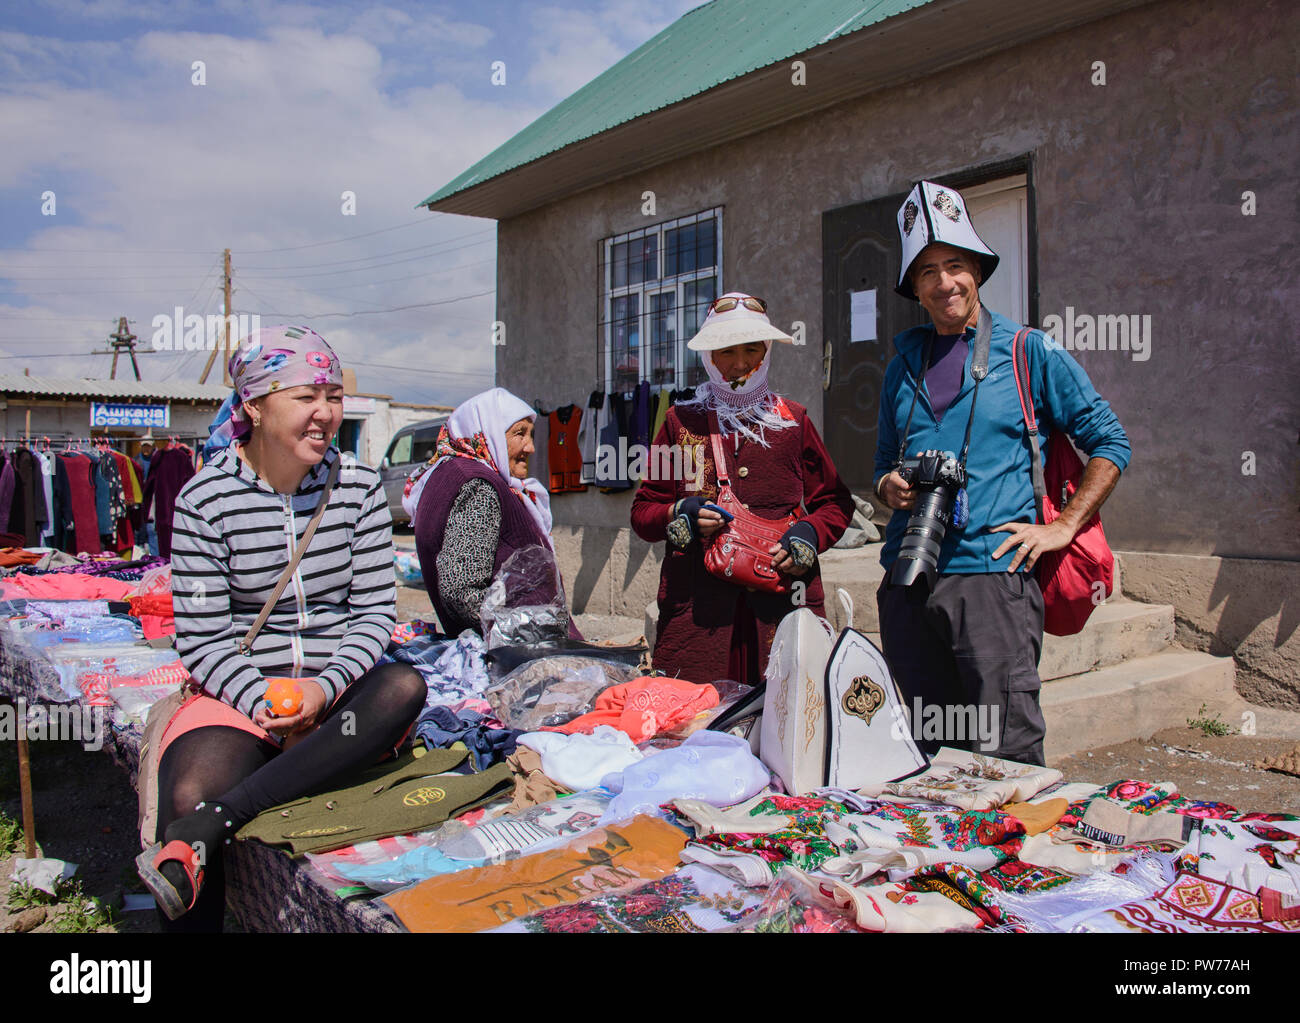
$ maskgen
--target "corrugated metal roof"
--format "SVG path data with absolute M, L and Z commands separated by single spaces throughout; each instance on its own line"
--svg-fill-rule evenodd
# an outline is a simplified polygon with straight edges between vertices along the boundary
M 157 381 L 113 380 L 35 377 L 18 374 L 0 374 L 0 394 L 42 395 L 52 397 L 87 397 L 92 398 L 180 400 L 206 401 L 220 403 L 230 394 L 230 389 L 221 385 Z
M 801 5 L 787 0 L 713 0 L 689 12 L 418 205 L 429 205 L 584 139 L 702 93 L 727 82 L 914 9 L 927 6 L 937 0 L 819 0 Z

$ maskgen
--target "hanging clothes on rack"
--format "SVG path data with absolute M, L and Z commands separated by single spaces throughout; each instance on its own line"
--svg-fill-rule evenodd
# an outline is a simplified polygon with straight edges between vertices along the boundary
M 134 545 L 135 540 L 133 527 L 130 518 L 130 512 L 133 506 L 142 504 L 143 495 L 132 462 L 123 453 L 111 449 L 109 454 L 113 458 L 122 482 L 123 498 L 125 505 L 116 523 L 115 548 L 120 552 L 129 551 Z
M 144 491 L 144 509 L 147 517 L 152 504 L 153 510 L 153 519 L 158 539 L 159 553 L 166 558 L 171 556 L 172 520 L 177 496 L 182 487 L 196 474 L 193 462 L 193 451 L 182 445 L 174 444 L 160 450 L 156 448 L 151 460 Z
M 628 477 L 628 452 L 631 427 L 632 401 L 622 393 L 615 393 L 608 396 L 608 420 L 600 432 L 600 444 L 602 451 L 597 455 L 598 467 L 597 473 L 599 489 L 604 493 L 613 493 L 629 489 L 635 484 Z
M 56 458 L 64 472 L 67 491 L 63 537 L 59 546 L 67 552 L 98 554 L 102 552 L 102 545 L 99 539 L 99 522 L 96 503 L 96 491 L 91 460 L 84 451 L 70 449 Z
M 582 480 L 583 457 L 580 439 L 580 428 L 583 417 L 582 409 L 573 403 L 561 407 L 550 413 L 548 418 L 549 444 L 548 454 L 549 472 L 549 488 L 552 493 L 577 492 L 587 489 Z
M 603 391 L 595 390 L 589 395 L 586 411 L 580 424 L 579 439 L 582 461 L 582 465 L 580 481 L 584 484 L 590 484 L 596 482 L 596 464 L 600 430 L 604 423 L 601 418 L 606 402 L 606 397 Z
M 672 403 L 669 390 L 661 390 L 655 397 L 655 407 L 651 433 L 652 439 L 657 437 L 665 421 L 668 409 Z

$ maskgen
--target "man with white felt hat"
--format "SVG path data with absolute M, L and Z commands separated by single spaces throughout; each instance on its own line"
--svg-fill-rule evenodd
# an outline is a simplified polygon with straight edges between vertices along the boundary
M 981 306 L 978 287 L 997 270 L 999 258 L 976 232 L 961 194 L 952 188 L 923 180 L 914 186 L 897 213 L 902 256 L 896 293 L 921 303 L 933 323 L 899 333 L 883 384 L 874 477 L 876 496 L 893 510 L 880 560 L 887 571 L 877 594 L 884 651 L 913 717 L 936 718 L 927 708 L 939 707 L 944 735 L 917 735 L 928 754 L 947 744 L 1042 765 L 1045 726 L 1038 702 L 1044 604 L 1032 569 L 1044 553 L 1065 548 L 1101 506 L 1129 462 L 1130 446 L 1121 424 L 1072 357 L 1038 330 L 1026 338 L 1031 394 L 1043 434 L 1064 430 L 1088 461 L 1080 486 L 1055 522 L 1037 525 L 1029 445 L 1012 363 L 1013 340 L 1020 325 Z M 950 734 L 953 724 L 996 720 L 996 735 Z

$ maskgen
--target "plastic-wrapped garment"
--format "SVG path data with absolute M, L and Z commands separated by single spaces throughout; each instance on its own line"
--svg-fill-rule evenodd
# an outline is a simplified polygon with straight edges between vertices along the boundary
M 425 846 L 406 852 L 391 862 L 368 864 L 335 863 L 333 870 L 344 880 L 365 886 L 377 892 L 386 893 L 412 883 L 443 874 L 449 874 L 484 865 L 485 860 L 463 860 L 450 858 L 437 846 Z
M 612 786 L 603 781 L 608 776 L 620 773 L 643 758 L 644 754 L 635 748 L 627 734 L 608 726 L 599 726 L 589 735 L 580 734 L 570 736 L 552 732 L 530 732 L 518 737 L 518 745 L 527 746 L 541 755 L 542 769 L 546 776 L 568 789 L 575 791 Z
M 88 618 L 109 616 L 109 600 L 50 601 L 33 599 L 25 601 L 25 612 L 29 615 L 43 615 L 48 618 L 60 621 L 68 617 Z
M 394 549 L 394 569 L 397 580 L 401 583 L 410 586 L 423 586 L 422 570 L 415 552 Z
M 438 639 L 428 635 L 417 636 L 405 643 L 389 646 L 384 660 L 410 664 L 420 672 L 427 685 L 426 707 L 455 705 L 469 699 L 481 698 L 490 682 L 484 658 L 485 649 L 481 638 L 471 630 L 466 630 L 455 640 Z
M 559 726 L 555 730 L 570 734 L 590 731 L 599 724 L 608 724 L 629 734 L 635 744 L 647 741 L 661 731 L 682 725 L 718 703 L 718 691 L 711 685 L 699 685 L 679 679 L 662 676 L 644 676 L 624 685 L 610 687 L 596 697 L 591 711 Z
M 403 886 L 418 878 L 400 879 L 406 868 L 395 866 L 409 854 L 436 846 L 440 836 L 452 829 L 463 829 L 464 825 L 453 819 L 434 829 L 409 835 L 392 836 L 320 853 L 307 853 L 305 857 L 312 867 L 330 882 L 347 887 L 359 884 L 380 892 L 387 892 Z M 391 884 L 384 880 L 389 873 L 393 875 Z M 407 864 L 418 862 L 414 856 Z M 357 880 L 362 876 L 366 877 L 364 881 Z M 420 877 L 434 876 L 429 874 Z
M 66 693 L 74 698 L 82 696 L 79 679 L 86 672 L 120 676 L 138 676 L 158 667 L 178 661 L 176 653 L 173 649 L 161 650 L 130 644 L 92 644 L 86 643 L 49 647 L 44 652 L 45 658 L 52 664 L 60 679 L 60 684 Z
M 572 904 L 546 909 L 494 929 L 493 933 L 701 933 L 728 930 L 749 919 L 762 901 L 761 893 L 746 889 L 712 870 L 693 864 L 625 893 L 593 896 Z
M 647 653 L 644 644 L 635 646 L 608 647 L 568 638 L 543 644 L 505 646 L 495 647 L 486 654 L 488 669 L 494 680 L 498 680 L 529 661 L 560 655 L 581 656 L 620 663 L 630 668 L 638 668 Z
M 413 932 L 477 932 L 506 923 L 544 907 L 576 902 L 584 897 L 626 891 L 676 871 L 685 835 L 680 829 L 660 819 L 640 817 L 626 823 L 592 829 L 559 846 L 511 861 L 432 878 L 382 898 L 407 929 Z
M 1077 878 L 1069 883 L 1045 892 L 999 892 L 996 897 L 999 907 L 1009 920 L 1004 929 L 1040 933 L 1060 933 L 1072 930 L 1078 921 L 1124 903 L 1149 898 L 1173 881 L 1176 874 L 1173 854 L 1147 853 L 1116 864 L 1114 870 Z
M 627 683 L 640 676 L 636 669 L 610 662 L 558 654 L 522 665 L 488 688 L 484 694 L 499 719 L 508 727 L 531 731 L 544 727 L 562 725 L 592 710 L 597 696 L 611 687 Z
M 138 595 L 158 594 L 171 592 L 171 565 L 166 563 L 150 569 L 142 575 L 136 589 Z
M 108 691 L 109 697 L 125 718 L 133 718 L 142 722 L 146 719 L 149 710 L 159 699 L 176 691 L 176 683 L 164 683 L 155 685 L 141 686 L 109 686 Z
M 467 830 L 447 834 L 439 843 L 440 849 L 449 856 L 464 860 L 477 859 L 494 862 L 537 851 L 563 842 L 595 826 L 609 804 L 612 795 L 607 790 L 593 789 L 568 795 L 519 811 L 494 818 Z
M 24 628 L 19 630 L 23 641 L 33 648 L 42 650 L 65 644 L 130 644 L 140 637 L 140 633 L 132 622 L 111 617 L 86 619 L 64 619 L 61 625 L 55 629 L 35 628 Z
M 746 933 L 861 933 L 853 914 L 840 906 L 815 880 L 796 868 L 784 866 L 764 895 L 756 910 L 727 930 Z
M 539 644 L 559 641 L 569 636 L 569 617 L 553 553 L 540 546 L 528 546 L 518 550 L 502 565 L 485 594 L 480 612 L 482 634 L 488 649 L 500 646 Z
M 678 798 L 697 799 L 720 807 L 748 799 L 770 785 L 770 772 L 751 752 L 746 740 L 722 733 L 701 731 L 693 734 L 678 748 L 657 752 L 638 763 L 626 767 L 620 775 L 607 777 L 599 783 L 617 794 L 602 819 L 603 823 L 625 819 L 639 813 L 650 813 L 660 805 Z

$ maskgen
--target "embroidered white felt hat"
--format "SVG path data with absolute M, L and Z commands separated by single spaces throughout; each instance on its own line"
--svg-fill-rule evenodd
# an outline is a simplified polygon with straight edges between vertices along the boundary
M 688 348 L 695 351 L 711 351 L 751 342 L 770 341 L 781 341 L 793 344 L 793 338 L 772 325 L 766 313 L 766 304 L 763 300 L 738 292 L 730 292 L 715 300 L 711 305 L 707 316 L 699 331 L 688 343 Z
M 897 218 L 902 251 L 900 275 L 895 291 L 905 298 L 917 300 L 908 272 L 916 258 L 928 244 L 941 243 L 971 252 L 978 257 L 983 281 L 987 281 L 999 263 L 999 257 L 983 241 L 975 231 L 962 197 L 956 189 L 921 180 L 914 187 L 898 211 Z

